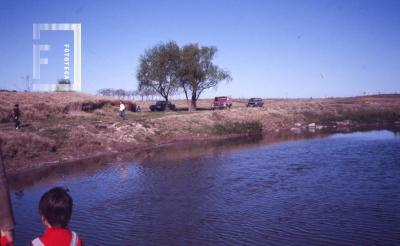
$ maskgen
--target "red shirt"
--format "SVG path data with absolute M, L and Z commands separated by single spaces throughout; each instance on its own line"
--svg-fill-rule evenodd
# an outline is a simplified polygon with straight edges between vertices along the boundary
M 72 238 L 72 231 L 66 228 L 47 228 L 42 236 L 39 237 L 40 241 L 46 246 L 70 246 Z M 78 236 L 77 244 L 78 246 L 82 246 L 82 242 Z
M 0 239 L 0 245 L 3 246 L 12 246 L 13 244 L 7 240 L 6 236 L 2 236 Z

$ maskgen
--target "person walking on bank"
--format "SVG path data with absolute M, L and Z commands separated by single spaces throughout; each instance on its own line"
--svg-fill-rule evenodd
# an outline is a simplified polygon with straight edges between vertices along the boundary
M 20 123 L 21 125 L 20 119 L 21 113 L 19 108 L 19 104 L 18 103 L 14 105 L 13 114 L 13 119 L 15 124 L 15 128 L 18 129 L 20 128 Z
M 120 102 L 119 113 L 120 117 L 124 120 L 126 120 L 125 115 L 125 106 L 123 102 L 121 100 Z
M 7 179 L 4 166 L 4 162 L 2 154 L 2 142 L 0 138 L 0 221 L 1 239 L 0 246 L 9 246 L 13 245 L 14 234 L 15 222 L 12 209 L 9 191 L 8 186 Z

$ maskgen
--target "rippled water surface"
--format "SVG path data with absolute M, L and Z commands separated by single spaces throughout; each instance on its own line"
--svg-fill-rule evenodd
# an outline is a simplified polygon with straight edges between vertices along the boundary
M 210 151 L 183 154 L 175 151 L 158 153 L 138 161 L 115 163 L 98 166 L 94 169 L 86 168 L 80 172 L 61 169 L 41 180 L 27 185 L 14 185 L 12 197 L 17 221 L 17 245 L 25 245 L 43 231 L 37 211 L 37 205 L 41 195 L 51 187 L 60 185 L 68 187 L 75 203 L 71 227 L 80 234 L 86 245 L 289 245 L 400 245 L 400 137 L 388 131 L 375 131 L 364 133 L 338 134 L 322 138 L 282 142 L 266 145 L 261 144 L 245 146 L 231 151 L 217 147 Z

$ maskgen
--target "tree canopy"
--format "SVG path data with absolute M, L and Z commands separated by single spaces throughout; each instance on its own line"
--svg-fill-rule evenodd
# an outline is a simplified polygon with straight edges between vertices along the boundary
M 163 97 L 167 102 L 170 95 L 174 94 L 177 90 L 179 85 L 178 75 L 180 62 L 180 50 L 178 45 L 175 42 L 171 41 L 170 42 L 157 45 L 150 49 L 145 51 L 145 54 L 140 57 L 140 65 L 137 74 L 137 78 L 139 82 L 139 91 L 149 88 L 153 90 Z
M 199 47 L 198 44 L 189 44 L 182 47 L 181 52 L 180 80 L 180 84 L 185 94 L 186 98 L 191 100 L 191 107 L 195 109 L 196 107 L 196 103 L 202 93 L 207 89 L 215 87 L 222 81 L 225 80 L 229 81 L 232 79 L 228 71 L 224 70 L 213 64 L 212 61 L 217 51 L 217 47 L 206 47 L 208 46 Z
M 139 82 L 139 91 L 149 88 L 159 94 L 167 101 L 170 95 L 175 94 L 180 88 L 185 93 L 186 98 L 190 104 L 189 109 L 196 109 L 196 103 L 202 93 L 207 89 L 215 87 L 223 80 L 229 81 L 232 79 L 228 71 L 220 68 L 212 62 L 218 49 L 212 46 L 203 46 L 201 47 L 197 44 L 189 44 L 180 48 L 175 42 L 171 41 L 157 45 L 150 49 L 145 51 L 145 54 L 140 57 L 140 62 L 137 74 L 137 78 Z

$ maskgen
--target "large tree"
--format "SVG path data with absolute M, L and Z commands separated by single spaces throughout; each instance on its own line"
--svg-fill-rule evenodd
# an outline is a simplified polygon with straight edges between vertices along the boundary
M 189 110 L 197 108 L 197 101 L 202 93 L 206 90 L 217 86 L 221 81 L 225 80 L 229 81 L 232 79 L 228 71 L 224 70 L 213 64 L 213 60 L 217 51 L 217 47 L 209 47 L 205 46 L 199 47 L 198 44 L 189 44 L 182 47 L 181 52 L 181 58 L 179 74 L 180 76 L 180 85 L 184 92 L 187 100 L 190 101 Z
M 180 61 L 180 50 L 178 45 L 175 42 L 171 41 L 170 42 L 157 45 L 150 49 L 145 51 L 145 54 L 140 57 L 140 64 L 137 73 L 137 78 L 139 82 L 138 89 L 140 91 L 147 89 L 151 89 L 161 95 L 167 102 L 170 95 L 174 94 L 177 90 L 179 86 L 179 81 L 178 76 Z

